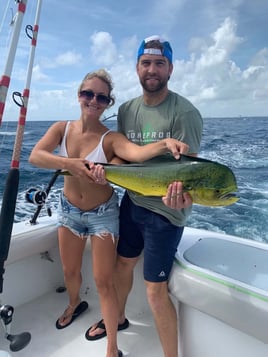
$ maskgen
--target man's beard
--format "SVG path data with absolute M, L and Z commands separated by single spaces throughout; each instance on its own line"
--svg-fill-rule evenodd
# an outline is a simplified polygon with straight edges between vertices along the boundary
M 166 87 L 168 80 L 158 80 L 158 84 L 157 84 L 154 86 L 147 85 L 147 79 L 143 80 L 140 80 L 141 85 L 145 91 L 147 91 L 149 93 L 154 93 L 159 92 L 164 88 Z

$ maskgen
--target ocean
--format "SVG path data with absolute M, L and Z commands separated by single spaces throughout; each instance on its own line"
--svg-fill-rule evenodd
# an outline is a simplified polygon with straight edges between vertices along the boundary
M 231 206 L 212 208 L 197 205 L 193 205 L 193 211 L 187 225 L 193 227 L 229 234 L 245 238 L 268 243 L 268 121 L 268 117 L 242 117 L 238 118 L 210 118 L 204 119 L 204 133 L 199 157 L 217 161 L 230 167 L 236 176 L 238 187 L 239 201 Z M 52 170 L 37 169 L 28 163 L 28 158 L 32 148 L 37 141 L 52 123 L 48 121 L 28 121 L 25 127 L 23 144 L 20 162 L 20 181 L 14 222 L 30 219 L 36 210 L 36 206 L 26 201 L 25 196 L 27 191 L 32 188 L 41 189 L 46 188 L 53 174 Z M 9 171 L 17 125 L 17 122 L 3 122 L 0 128 L 0 206 L 2 201 L 6 176 Z M 40 215 L 45 215 L 50 211 L 56 215 L 58 195 L 64 182 L 60 176 L 52 187 L 47 200 L 46 206 L 42 208 Z M 108 119 L 105 123 L 109 128 L 116 129 L 116 121 Z M 117 188 L 120 195 L 124 192 L 121 188 Z

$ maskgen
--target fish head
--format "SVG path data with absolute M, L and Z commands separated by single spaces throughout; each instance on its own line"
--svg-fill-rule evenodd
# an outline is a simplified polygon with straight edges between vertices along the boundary
M 204 164 L 202 169 L 199 171 L 203 170 L 202 174 L 192 187 L 188 190 L 192 198 L 194 203 L 200 204 L 206 206 L 227 206 L 233 204 L 239 200 L 239 198 L 236 194 L 237 190 L 238 190 L 235 176 L 231 169 L 224 165 L 217 163 L 212 163 Z
M 227 188 L 207 188 L 203 187 L 191 190 L 189 192 L 191 196 L 194 203 L 199 204 L 205 206 L 227 206 L 233 204 L 239 200 L 239 198 L 236 194 L 235 192 L 238 188 L 235 186 L 231 186 Z

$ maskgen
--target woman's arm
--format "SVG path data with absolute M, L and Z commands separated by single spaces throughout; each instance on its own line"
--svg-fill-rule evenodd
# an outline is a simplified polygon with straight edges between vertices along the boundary
M 119 157 L 125 160 L 135 162 L 142 162 L 152 158 L 159 155 L 165 154 L 171 152 L 174 157 L 178 159 L 180 154 L 187 154 L 189 147 L 188 145 L 175 139 L 167 138 L 157 142 L 148 144 L 141 146 L 135 144 L 128 140 L 123 134 L 117 133 L 113 133 L 112 142 L 112 147 L 115 154 Z
M 64 163 L 66 160 L 66 158 L 56 155 L 53 153 L 62 140 L 65 124 L 64 122 L 57 122 L 51 126 L 40 140 L 36 144 L 32 150 L 29 158 L 29 162 L 34 165 L 39 167 L 51 169 L 55 169 L 64 168 Z
M 70 172 L 74 176 L 80 178 L 90 178 L 90 180 L 95 179 L 90 172 L 86 166 L 88 163 L 88 161 L 83 159 L 77 158 L 69 158 L 60 156 L 53 153 L 60 143 L 63 137 L 65 128 L 65 122 L 57 122 L 51 126 L 45 134 L 37 143 L 34 147 L 31 153 L 29 158 L 29 162 L 34 165 L 42 168 L 51 169 L 62 169 Z

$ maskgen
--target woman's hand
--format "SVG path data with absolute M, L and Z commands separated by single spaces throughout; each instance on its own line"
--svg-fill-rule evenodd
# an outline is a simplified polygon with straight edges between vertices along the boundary
M 102 165 L 100 164 L 95 165 L 94 163 L 90 163 L 89 167 L 90 167 L 91 174 L 93 175 L 93 179 L 95 183 L 103 185 L 106 185 L 108 182 L 105 177 L 105 171 Z
M 64 166 L 64 170 L 68 171 L 73 177 L 80 178 L 88 178 L 91 182 L 95 182 L 96 180 L 94 173 L 91 169 L 90 165 L 92 164 L 89 161 L 82 159 L 66 158 Z

